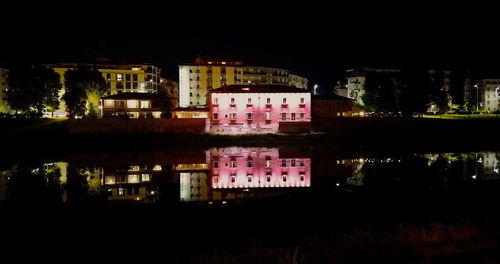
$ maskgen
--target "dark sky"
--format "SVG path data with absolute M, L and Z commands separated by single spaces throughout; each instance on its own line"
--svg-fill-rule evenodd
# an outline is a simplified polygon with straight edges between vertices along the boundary
M 150 61 L 164 68 L 168 77 L 177 78 L 177 63 L 192 62 L 197 55 L 232 57 L 253 65 L 281 67 L 294 71 L 309 78 L 312 83 L 319 83 L 322 89 L 331 88 L 336 81 L 342 79 L 344 69 L 355 65 L 376 65 L 397 66 L 417 63 L 434 66 L 464 65 L 468 67 L 480 67 L 494 71 L 500 68 L 500 23 L 500 19 L 493 6 L 474 6 L 453 2 L 441 4 L 423 2 L 395 4 L 394 3 L 351 1 L 347 3 L 328 1 L 240 1 L 93 1 L 47 1 L 27 2 L 21 0 L 10 3 L 4 3 L 0 12 L 0 65 L 20 62 L 68 60 L 75 58 L 105 57 L 134 61 Z

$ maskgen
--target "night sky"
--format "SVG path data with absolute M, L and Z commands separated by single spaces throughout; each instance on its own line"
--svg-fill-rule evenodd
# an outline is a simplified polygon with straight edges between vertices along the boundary
M 456 3 L 442 4 L 420 2 L 416 4 L 368 3 L 357 1 L 345 3 L 273 1 L 51 1 L 2 3 L 0 14 L 0 64 L 6 65 L 23 62 L 40 62 L 69 61 L 79 58 L 105 57 L 133 62 L 152 62 L 163 68 L 168 78 L 177 79 L 177 64 L 185 62 L 192 62 L 197 55 L 231 58 L 242 60 L 248 65 L 283 67 L 309 78 L 311 84 L 318 83 L 323 91 L 332 87 L 336 81 L 342 80 L 345 68 L 363 65 L 395 67 L 417 63 L 433 67 L 462 65 L 467 67 L 480 68 L 494 72 L 500 68 L 500 20 L 495 8 L 486 6 L 480 7 Z

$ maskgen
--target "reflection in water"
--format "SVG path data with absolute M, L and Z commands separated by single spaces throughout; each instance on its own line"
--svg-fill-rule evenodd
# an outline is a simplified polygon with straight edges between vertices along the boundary
M 312 173 L 320 186 L 329 181 L 334 186 L 343 186 L 348 189 L 365 188 L 373 190 L 398 190 L 459 189 L 464 186 L 487 180 L 500 179 L 499 168 L 499 153 L 492 152 L 403 155 L 395 157 L 371 157 L 343 159 L 326 155 L 315 155 L 313 163 L 309 153 L 276 148 L 252 148 L 230 147 L 228 148 L 216 148 L 185 155 L 176 152 L 148 157 L 117 159 L 110 163 L 101 158 L 90 160 L 79 158 L 66 162 L 55 162 L 8 165 L 0 168 L 0 200 L 5 200 L 57 204 L 67 203 L 76 204 L 109 201 L 145 202 L 172 201 L 203 201 L 210 203 L 217 201 L 224 203 L 228 200 L 237 199 L 265 197 L 285 192 L 294 192 L 311 186 Z

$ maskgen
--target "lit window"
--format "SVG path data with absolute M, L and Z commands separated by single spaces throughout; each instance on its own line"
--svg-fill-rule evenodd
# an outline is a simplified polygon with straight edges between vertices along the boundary
M 116 77 L 117 82 L 118 81 L 122 81 L 123 79 L 123 75 L 121 74 L 117 74 Z
M 267 98 L 266 104 L 270 105 L 271 103 L 271 98 Z
M 213 120 L 218 120 L 219 118 L 219 114 L 218 113 L 214 113 L 213 116 Z
M 247 120 L 252 120 L 253 118 L 253 113 L 247 113 Z
M 231 98 L 230 100 L 230 104 L 235 104 L 235 98 Z
M 236 113 L 230 113 L 230 119 L 232 120 L 236 120 Z
M 137 174 L 131 174 L 129 175 L 128 176 L 128 183 L 138 183 L 139 181 L 139 175 Z
M 112 100 L 104 100 L 104 108 L 113 108 L 114 106 L 114 101 Z
M 282 100 L 282 104 L 287 104 L 287 102 L 286 98 L 283 98 Z
M 271 112 L 265 112 L 265 120 L 270 121 L 271 119 Z
M 149 103 L 149 101 L 146 101 L 142 100 L 140 106 L 140 108 L 150 108 Z
M 138 108 L 138 100 L 127 100 L 127 108 Z
M 141 177 L 141 182 L 149 182 L 151 179 L 151 174 L 142 174 Z
M 132 165 L 134 166 L 130 166 L 129 171 L 139 171 L 140 169 L 141 168 L 137 165 Z
M 125 195 L 125 190 L 124 189 L 120 187 L 119 189 L 118 187 L 118 195 L 121 195 L 119 196 L 124 195 Z
M 272 165 L 272 161 L 270 160 L 266 160 L 265 165 L 266 168 L 270 168 Z
M 116 177 L 114 176 L 106 176 L 105 179 L 105 184 L 107 184 L 111 185 L 116 183 Z

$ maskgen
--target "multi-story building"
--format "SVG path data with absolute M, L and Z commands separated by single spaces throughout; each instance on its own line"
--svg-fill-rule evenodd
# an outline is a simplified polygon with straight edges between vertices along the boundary
M 496 111 L 500 109 L 500 79 L 479 79 L 477 80 L 466 80 L 465 85 L 465 101 L 467 106 L 470 111 L 485 111 L 489 112 Z
M 175 104 L 172 106 L 173 108 L 178 107 L 179 89 L 179 87 L 178 82 L 172 81 L 164 78 L 160 78 L 160 91 L 161 89 L 164 94 L 163 95 L 169 98 L 175 98 Z
M 209 95 L 210 127 L 210 132 L 239 133 L 277 133 L 282 123 L 287 123 L 287 125 L 298 126 L 306 124 L 310 125 L 311 117 L 310 109 L 311 103 L 311 93 L 307 90 L 288 86 L 278 85 L 229 85 L 221 88 L 212 90 Z
M 5 112 L 9 109 L 7 101 L 6 94 L 8 87 L 8 75 L 9 71 L 8 69 L 0 68 L 0 112 Z
M 102 115 L 106 117 L 110 117 L 114 115 L 118 116 L 123 115 L 128 115 L 132 118 L 161 118 L 163 113 L 164 115 L 168 110 L 165 105 L 167 101 L 159 95 L 150 93 L 120 93 L 118 94 L 102 97 L 100 101 L 100 105 L 102 110 Z
M 99 63 L 91 63 L 90 65 L 97 68 L 101 73 L 106 82 L 108 96 L 109 95 L 126 92 L 143 93 L 157 93 L 160 85 L 160 69 L 154 65 L 148 64 L 121 64 Z M 53 68 L 55 72 L 59 74 L 62 86 L 60 93 L 61 98 L 65 91 L 65 79 L 64 75 L 66 71 L 76 68 L 83 63 L 58 63 L 56 64 L 50 64 L 46 66 Z M 60 110 L 65 111 L 65 106 L 63 101 L 61 101 Z
M 291 73 L 287 70 L 275 68 L 244 66 L 243 62 L 237 61 L 227 61 L 209 60 L 197 58 L 194 64 L 189 64 L 179 65 L 179 103 L 180 107 L 205 107 L 207 104 L 207 96 L 210 91 L 226 85 L 239 84 L 276 84 L 292 86 L 298 88 L 307 89 L 308 79 Z

